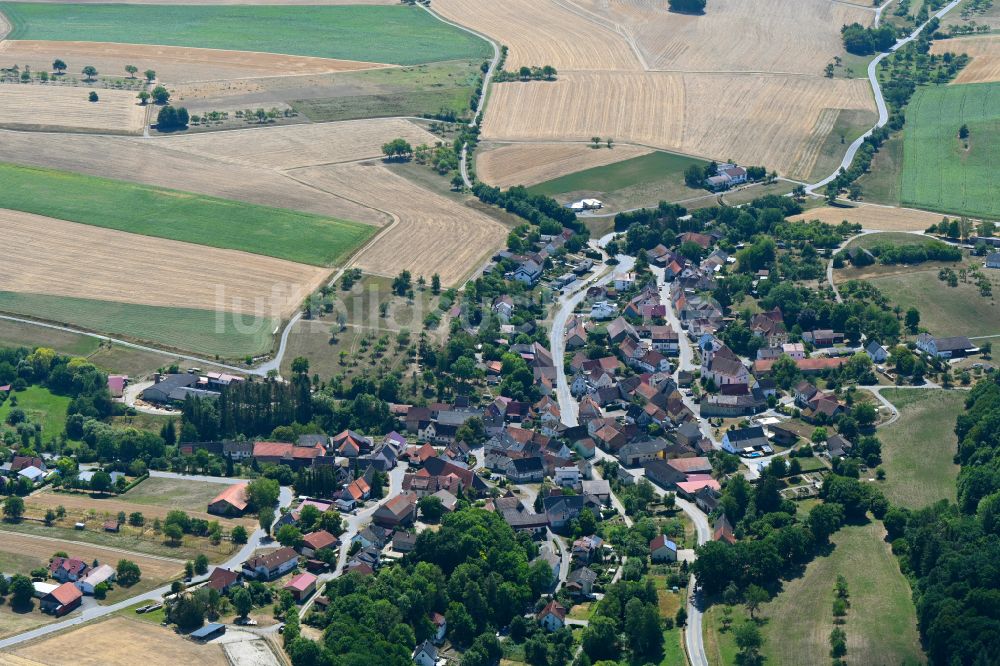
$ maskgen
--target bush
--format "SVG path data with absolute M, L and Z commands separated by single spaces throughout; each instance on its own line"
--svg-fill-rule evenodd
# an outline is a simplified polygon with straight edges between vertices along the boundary
M 97 102 L 99 101 L 99 97 L 97 93 L 95 91 L 91 91 L 88 96 L 89 101 L 92 102 Z

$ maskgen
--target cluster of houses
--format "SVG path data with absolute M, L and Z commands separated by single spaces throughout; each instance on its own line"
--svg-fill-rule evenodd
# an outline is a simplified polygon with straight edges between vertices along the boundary
M 60 617 L 80 607 L 84 596 L 93 596 L 99 585 L 111 585 L 116 581 L 117 573 L 113 566 L 96 561 L 89 563 L 77 558 L 57 556 L 50 561 L 48 568 L 49 577 L 58 582 L 34 581 L 34 596 L 40 600 L 41 611 Z
M 745 168 L 729 163 L 717 164 L 716 175 L 706 178 L 704 182 L 705 187 L 713 191 L 723 191 L 740 184 L 746 183 L 748 179 L 748 174 Z
M 15 455 L 10 462 L 0 463 L 0 491 L 8 484 L 16 484 L 20 478 L 24 478 L 33 484 L 39 483 L 45 479 L 49 472 L 46 462 L 40 457 Z

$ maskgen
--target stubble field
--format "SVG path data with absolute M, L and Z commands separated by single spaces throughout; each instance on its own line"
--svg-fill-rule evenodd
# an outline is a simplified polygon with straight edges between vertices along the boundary
M 202 645 L 175 634 L 169 629 L 123 617 L 117 617 L 64 632 L 12 651 L 15 656 L 31 660 L 31 666 L 123 666 L 141 663 L 145 666 L 174 666 L 178 664 L 198 664 L 202 666 L 228 666 L 230 662 L 219 644 Z
M 150 237 L 50 218 L 23 212 L 0 209 L 0 234 L 10 246 L 19 248 L 0 265 L 0 281 L 8 291 L 88 298 L 116 302 L 137 303 L 162 307 L 190 307 L 259 314 L 265 317 L 282 319 L 295 311 L 305 297 L 321 283 L 328 273 L 327 269 L 257 255 Z
M 704 16 L 670 12 L 665 3 L 652 0 L 565 0 L 564 4 L 577 7 L 624 36 L 641 56 L 646 69 L 693 72 L 762 72 L 819 75 L 833 56 L 843 52 L 839 27 L 856 22 L 869 25 L 875 14 L 869 9 L 821 0 L 713 0 Z
M 68 131 L 97 131 L 121 134 L 136 134 L 141 132 L 145 120 L 146 108 L 139 105 L 134 92 L 105 89 L 99 89 L 99 102 L 88 102 L 89 89 L 82 87 L 59 87 L 41 84 L 0 84 L 0 127 L 25 130 Z
M 972 59 L 971 61 L 950 84 L 957 85 L 972 83 L 983 83 L 1000 81 L 1000 35 L 980 35 L 979 36 L 959 38 L 932 42 L 931 53 L 939 55 L 948 52 L 959 54 L 968 54 Z
M 508 231 L 492 218 L 450 199 L 427 190 L 375 163 L 312 167 L 290 171 L 296 178 L 317 188 L 383 211 L 393 216 L 398 222 L 382 233 L 355 258 L 353 265 L 375 275 L 394 276 L 402 270 L 409 270 L 415 277 L 422 275 L 427 279 L 438 272 L 444 285 L 456 285 L 472 270 L 484 262 L 495 250 L 503 245 Z
M 483 138 L 496 141 L 573 139 L 587 141 L 593 136 L 609 137 L 707 158 L 731 158 L 745 164 L 762 164 L 792 177 L 808 177 L 836 120 L 836 110 L 844 108 L 866 111 L 874 108 L 870 88 L 866 81 L 763 75 L 698 75 L 657 72 L 561 72 L 557 82 L 505 83 L 495 87 L 483 127 Z M 624 109 L 622 99 L 631 101 Z
M 823 207 L 810 210 L 788 219 L 792 221 L 802 221 L 819 220 L 828 224 L 836 225 L 845 220 L 851 223 L 861 224 L 863 229 L 883 231 L 923 231 L 933 224 L 940 222 L 942 215 L 914 209 L 862 205 L 852 208 Z
M 315 165 L 332 164 L 378 157 L 382 155 L 382 144 L 397 138 L 403 138 L 414 146 L 421 144 L 433 145 L 439 138 L 411 122 L 401 119 L 381 119 L 241 130 L 170 137 L 156 140 L 162 147 L 247 166 L 283 170 Z
M 476 171 L 479 179 L 493 186 L 505 188 L 515 185 L 528 186 L 548 181 L 577 171 L 611 164 L 647 154 L 653 151 L 647 147 L 628 145 L 616 145 L 610 151 L 604 147 L 595 150 L 591 145 L 577 143 L 554 143 L 550 144 L 512 144 L 489 148 L 480 147 L 477 152 Z
M 100 137 L 66 134 L 34 134 L 0 131 L 0 161 L 73 172 L 97 177 L 117 179 L 155 187 L 179 189 L 208 196 L 298 211 L 375 225 L 386 225 L 390 219 L 387 215 L 297 182 L 275 170 L 250 167 L 166 149 L 162 142 L 118 137 Z M 101 155 L 103 159 L 95 160 L 94 155 Z
M 207 80 L 227 80 L 266 76 L 281 76 L 350 71 L 387 66 L 381 64 L 324 58 L 231 50 L 80 41 L 5 40 L 0 43 L 0 56 L 3 60 L 31 66 L 32 71 L 48 71 L 54 59 L 61 59 L 68 64 L 67 76 L 77 76 L 83 65 L 91 65 L 97 68 L 101 76 L 126 77 L 124 66 L 132 64 L 139 68 L 140 74 L 147 69 L 155 69 L 159 80 L 172 85 L 183 82 Z

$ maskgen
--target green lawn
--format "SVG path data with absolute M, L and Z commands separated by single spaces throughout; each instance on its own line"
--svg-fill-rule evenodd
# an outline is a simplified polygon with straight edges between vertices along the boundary
M 0 162 L 0 207 L 81 223 L 214 247 L 233 249 L 321 266 L 333 265 L 367 240 L 377 230 L 373 226 L 184 192 L 48 169 L 19 166 Z
M 992 217 L 1000 217 L 1000 175 L 996 168 L 996 157 L 1000 152 L 1000 83 L 925 87 L 917 91 L 907 109 L 901 194 L 902 203 L 947 213 Z M 959 127 L 966 123 L 971 132 L 966 143 L 958 138 Z
M 52 348 L 61 353 L 73 356 L 88 356 L 96 351 L 100 343 L 98 339 L 89 336 L 57 330 L 29 323 L 0 320 L 0 347 L 25 347 L 32 348 L 40 346 Z
M 251 326 L 248 318 L 246 327 L 237 327 L 233 314 L 193 308 L 171 308 L 77 298 L 0 291 L 0 311 L 63 323 L 114 336 L 160 344 L 171 348 L 226 358 L 238 358 L 265 353 L 270 350 L 276 322 L 272 319 L 262 319 Z
M 903 162 L 904 137 L 906 133 L 905 128 L 902 133 L 895 134 L 884 143 L 873 159 L 870 171 L 858 180 L 858 184 L 862 189 L 864 201 L 892 205 L 899 205 Z
M 38 386 L 30 386 L 26 390 L 12 393 L 12 397 L 17 397 L 17 406 L 24 411 L 31 422 L 41 424 L 43 437 L 46 441 L 64 432 L 70 398 L 53 394 L 48 389 Z M 0 430 L 5 429 L 7 417 L 12 407 L 12 401 L 9 397 L 0 407 Z
M 972 337 L 1000 334 L 1000 308 L 993 297 L 982 297 L 974 284 L 960 282 L 954 289 L 938 279 L 938 268 L 927 270 L 907 270 L 888 275 L 865 278 L 880 290 L 893 305 L 897 304 L 905 310 L 915 306 L 921 314 L 921 325 L 937 336 L 967 335 Z M 988 275 L 994 282 L 994 293 L 996 295 L 1000 276 Z M 959 265 L 955 264 L 952 269 L 959 270 Z
M 328 122 L 361 118 L 434 115 L 447 111 L 461 117 L 469 112 L 469 102 L 480 74 L 478 59 L 435 63 L 403 68 L 385 68 L 338 74 L 332 83 L 331 94 L 327 97 L 293 100 L 289 102 L 293 108 L 315 122 Z
M 140 483 L 120 497 L 122 500 L 138 504 L 153 505 L 184 510 L 205 512 L 208 503 L 226 488 L 223 484 L 184 480 L 150 477 Z
M 420 8 L 403 6 L 297 6 L 65 4 L 0 3 L 0 9 L 14 25 L 9 39 L 71 41 L 85 38 L 90 41 L 195 47 L 254 51 L 401 64 L 412 64 L 477 57 L 486 59 L 490 52 L 489 45 L 481 39 L 444 23 Z
M 586 195 L 601 198 L 608 210 L 616 210 L 645 205 L 655 205 L 662 200 L 673 201 L 708 194 L 705 190 L 688 188 L 684 182 L 684 171 L 692 164 L 706 166 L 706 162 L 700 159 L 659 151 L 611 164 L 587 169 L 535 185 L 528 189 L 533 193 L 551 196 L 563 202 Z M 608 150 L 602 147 L 595 150 Z
M 932 244 L 936 241 L 930 238 L 920 235 L 901 232 L 881 232 L 879 233 L 866 234 L 855 239 L 848 245 L 851 247 L 857 247 L 869 249 L 877 245 L 884 244 L 890 244 L 894 246 L 915 246 Z
M 840 573 L 847 578 L 851 605 L 843 627 L 848 637 L 848 664 L 917 664 L 923 661 L 916 625 L 916 617 L 909 586 L 883 538 L 884 530 L 881 523 L 874 522 L 866 525 L 843 527 L 832 539 L 835 547 L 830 555 L 817 558 L 807 565 L 804 575 L 786 583 L 782 591 L 758 613 L 764 620 L 765 645 L 762 651 L 768 664 L 829 664 L 829 635 L 833 628 L 832 606 L 836 576 Z M 732 636 L 725 633 L 727 644 Z
M 886 480 L 879 484 L 892 504 L 917 509 L 943 499 L 955 501 L 955 481 L 960 468 L 952 461 L 958 445 L 954 432 L 955 420 L 962 412 L 965 393 L 958 391 L 923 389 L 885 389 L 882 394 L 900 410 L 900 419 L 895 423 L 880 429 L 878 434 L 882 442 L 883 467 L 886 471 Z

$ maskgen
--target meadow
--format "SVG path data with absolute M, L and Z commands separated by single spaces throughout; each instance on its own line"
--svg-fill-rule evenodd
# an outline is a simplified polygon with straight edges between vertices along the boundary
M 836 576 L 841 573 L 847 578 L 850 597 L 850 607 L 843 628 L 847 635 L 848 650 L 846 660 L 852 664 L 899 664 L 914 665 L 924 662 L 917 634 L 916 615 L 909 586 L 883 538 L 884 530 L 880 522 L 847 526 L 832 537 L 834 547 L 828 556 L 819 556 L 807 565 L 802 576 L 785 583 L 783 589 L 758 612 L 765 641 L 761 652 L 768 664 L 788 665 L 828 663 L 829 644 L 828 637 L 834 627 L 832 609 Z M 714 604 L 705 615 L 704 625 L 706 653 L 710 664 L 720 666 L 734 663 L 737 652 L 733 630 L 722 630 L 722 604 Z M 743 607 L 735 606 L 733 614 L 733 628 L 749 620 Z
M 605 205 L 613 210 L 643 205 L 654 205 L 661 200 L 675 200 L 707 194 L 701 190 L 689 188 L 684 184 L 684 172 L 692 163 L 704 167 L 708 163 L 702 160 L 672 153 L 658 151 L 622 161 L 573 173 L 530 187 L 531 192 L 555 197 L 560 200 L 574 198 L 570 195 L 591 196 L 606 199 Z
M 0 207 L 128 232 L 215 247 L 233 249 L 320 266 L 333 265 L 351 253 L 376 231 L 372 226 L 309 214 L 67 172 L 0 163 Z
M 959 282 L 957 287 L 949 287 L 939 279 L 936 265 L 933 269 L 915 270 L 900 270 L 888 275 L 866 278 L 880 290 L 893 305 L 899 305 L 904 311 L 910 307 L 916 307 L 921 315 L 920 324 L 936 336 L 966 335 L 974 337 L 1000 334 L 1000 308 L 993 297 L 983 297 L 973 282 Z M 993 290 L 1000 288 L 997 277 L 987 273 L 994 283 Z M 953 270 L 959 271 L 960 266 L 952 263 Z
M 48 389 L 38 386 L 30 386 L 23 391 L 13 393 L 11 397 L 16 397 L 17 402 L 16 406 L 24 411 L 30 421 L 41 425 L 43 438 L 49 440 L 64 432 L 70 398 L 53 394 Z M 6 424 L 6 419 L 13 407 L 12 399 L 8 398 L 0 407 L 0 424 Z M 4 429 L 6 425 L 0 425 L 0 430 Z
M 953 460 L 957 447 L 957 439 L 954 433 L 955 420 L 963 410 L 964 392 L 933 389 L 885 389 L 882 394 L 900 411 L 900 420 L 878 430 L 882 444 L 882 466 L 886 471 L 886 480 L 879 484 L 891 504 L 914 509 L 922 508 L 940 500 L 955 500 L 955 482 L 959 469 Z
M 229 358 L 238 358 L 265 353 L 271 349 L 271 335 L 277 324 L 275 320 L 265 319 L 250 327 L 248 318 L 246 328 L 235 325 L 240 315 L 192 308 L 170 308 L 78 298 L 0 291 L 0 311 L 72 325 L 86 330 L 97 331 L 113 336 L 154 343 L 186 351 Z
M 420 8 L 401 6 L 254 6 L 0 3 L 0 9 L 14 26 L 9 38 L 15 40 L 75 41 L 85 34 L 89 41 L 242 50 L 408 65 L 420 63 L 488 56 L 491 50 L 485 41 L 442 22 Z
M 904 140 L 902 181 L 900 194 L 902 203 L 946 213 L 991 217 L 1000 217 L 1000 179 L 995 168 L 995 158 L 1000 148 L 1000 83 L 975 84 L 928 87 L 918 90 L 907 109 L 907 129 Z M 970 136 L 965 140 L 959 139 L 959 129 L 963 124 L 968 126 Z
M 367 118 L 435 115 L 449 112 L 460 118 L 469 112 L 469 102 L 480 74 L 479 60 L 442 62 L 405 68 L 387 68 L 345 73 L 333 77 L 329 95 L 289 100 L 291 107 L 314 122 L 328 122 Z

